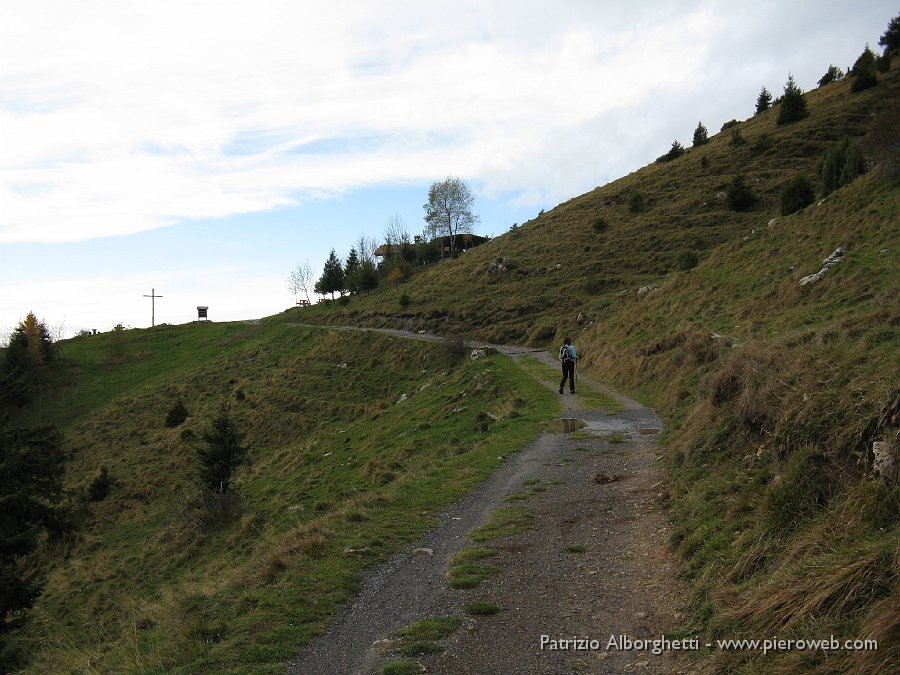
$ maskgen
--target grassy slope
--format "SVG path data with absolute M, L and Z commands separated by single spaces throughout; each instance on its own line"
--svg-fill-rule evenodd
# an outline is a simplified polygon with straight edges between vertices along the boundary
M 520 449 L 557 405 L 552 397 L 501 356 L 449 369 L 441 345 L 415 344 L 376 335 L 267 324 L 199 324 L 127 332 L 129 359 L 109 361 L 111 334 L 71 341 L 64 347 L 67 365 L 56 384 L 19 421 L 55 419 L 63 427 L 73 453 L 67 478 L 78 505 L 79 529 L 74 541 L 47 550 L 47 559 L 57 561 L 31 621 L 16 637 L 16 645 L 33 653 L 32 672 L 200 671 L 281 672 L 300 644 L 318 631 L 354 590 L 359 569 L 384 558 L 425 530 L 434 515 L 498 465 L 498 456 Z M 194 449 L 224 397 L 251 447 L 252 463 L 237 473 L 238 498 L 212 511 L 204 507 L 194 480 L 196 464 Z M 82 496 L 102 465 L 107 467 L 114 486 L 105 501 L 87 502 Z M 191 417 L 177 429 L 165 428 L 166 413 L 178 397 L 185 401 Z M 479 422 L 488 411 L 497 418 L 486 435 L 479 432 Z
M 653 165 L 570 201 L 479 248 L 372 296 L 303 310 L 304 320 L 462 330 L 495 340 L 518 340 L 549 347 L 564 333 L 573 333 L 586 369 L 657 404 L 673 423 L 668 439 L 676 539 L 697 590 L 696 628 L 718 635 L 805 637 L 834 635 L 880 639 L 879 652 L 781 652 L 762 658 L 746 651 L 715 654 L 710 669 L 814 668 L 823 672 L 874 672 L 900 660 L 900 625 L 896 612 L 900 558 L 900 495 L 871 474 L 871 441 L 898 432 L 875 425 L 882 408 L 897 401 L 900 364 L 900 188 L 896 179 L 900 139 L 900 76 L 896 63 L 875 88 L 853 95 L 846 80 L 807 93 L 810 116 L 799 123 L 776 126 L 777 109 L 739 123 L 744 145 L 733 145 L 728 130 L 670 163 Z M 816 165 L 824 149 L 847 135 L 855 139 L 873 165 L 868 174 L 796 214 L 780 216 L 780 187 L 800 172 L 815 182 Z M 759 199 L 750 212 L 734 213 L 720 196 L 735 173 L 742 173 Z M 818 270 L 824 258 L 841 245 L 846 258 L 816 285 L 800 288 L 799 279 Z M 699 252 L 700 265 L 690 271 L 677 270 L 678 256 L 687 249 Z M 644 212 L 631 213 L 627 200 L 638 191 L 650 202 Z M 488 265 L 504 256 L 513 265 L 506 275 L 490 274 Z M 599 217 L 609 226 L 598 234 L 592 225 Z M 412 302 L 405 309 L 397 301 L 404 292 Z M 657 287 L 638 295 L 640 285 Z
M 696 627 L 721 635 L 878 637 L 883 648 L 873 653 L 778 653 L 764 659 L 742 651 L 714 655 L 712 669 L 801 669 L 874 671 L 897 659 L 898 496 L 868 474 L 871 422 L 896 394 L 898 359 L 898 186 L 881 178 L 880 170 L 897 151 L 897 96 L 900 80 L 895 69 L 874 89 L 852 96 L 842 81 L 807 94 L 811 117 L 787 127 L 776 127 L 774 111 L 740 123 L 745 145 L 731 146 L 729 131 L 669 164 L 655 164 L 559 206 L 512 233 L 368 297 L 278 315 L 260 325 L 198 325 L 133 332 L 130 361 L 105 364 L 108 335 L 69 343 L 66 379 L 26 414 L 26 419 L 59 421 L 74 446 L 69 483 L 84 490 L 102 464 L 116 481 L 110 498 L 83 506 L 80 535 L 55 571 L 22 642 L 35 641 L 35 671 L 206 669 L 276 670 L 353 589 L 358 568 L 383 557 L 427 525 L 429 515 L 496 465 L 496 457 L 519 445 L 553 403 L 498 359 L 443 374 L 438 347 L 422 346 L 423 363 L 408 367 L 400 340 L 315 331 L 291 325 L 295 320 L 460 330 L 491 339 L 549 345 L 563 332 L 574 333 L 585 368 L 650 400 L 668 415 L 675 540 L 697 590 Z M 253 446 L 253 464 L 238 475 L 241 502 L 235 519 L 206 523 L 192 483 L 192 442 L 161 422 L 179 395 L 193 414 L 183 428 L 202 431 L 224 395 Z M 798 172 L 812 176 L 820 152 L 847 133 L 857 138 L 877 168 L 816 206 L 777 220 L 779 187 Z M 717 195 L 741 171 L 761 199 L 751 212 L 734 214 Z M 797 281 L 840 244 L 847 258 L 816 286 L 801 289 Z M 497 413 L 503 434 L 478 435 L 478 412 Z M 686 273 L 676 270 L 684 250 L 698 250 L 701 264 Z M 639 190 L 650 205 L 632 214 L 626 202 Z M 503 256 L 511 272 L 494 276 L 487 268 Z M 592 227 L 599 217 L 609 225 L 602 233 Z M 638 296 L 645 283 L 659 287 Z M 416 395 L 397 405 L 401 393 Z

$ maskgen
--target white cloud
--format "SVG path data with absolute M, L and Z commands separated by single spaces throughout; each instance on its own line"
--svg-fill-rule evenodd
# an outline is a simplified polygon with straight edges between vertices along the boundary
M 451 172 L 485 183 L 485 190 L 553 195 L 571 191 L 571 173 L 562 169 L 549 182 L 526 166 L 548 160 L 563 169 L 553 151 L 589 120 L 643 100 L 657 87 L 675 86 L 703 57 L 697 37 L 709 20 L 706 13 L 687 15 L 676 23 L 614 32 L 548 10 L 542 6 L 504 5 L 510 14 L 475 3 L 359 3 L 341 11 L 296 2 L 236 3 L 62 3 L 19 4 L 0 34 L 0 59 L 9 66 L 0 80 L 0 242 L 76 240 L 137 232 L 189 218 L 206 218 L 267 209 L 361 185 L 400 180 L 421 180 Z M 668 69 L 654 69 L 654 45 L 665 40 L 678 56 Z
M 652 159 L 635 151 L 651 144 L 660 155 L 670 143 L 671 125 L 708 114 L 722 115 L 714 99 L 719 90 L 751 100 L 764 82 L 748 83 L 737 93 L 733 74 L 750 72 L 755 62 L 782 63 L 798 22 L 811 22 L 828 13 L 814 3 L 757 2 L 752 9 L 716 1 L 631 3 L 579 2 L 352 2 L 245 1 L 122 3 L 6 2 L 0 33 L 0 148 L 0 242 L 69 241 L 142 231 L 179 221 L 266 210 L 360 186 L 396 181 L 423 181 L 451 173 L 479 182 L 487 195 L 514 194 L 537 203 L 559 200 Z M 831 22 L 811 24 L 823 36 L 841 28 L 838 11 L 855 17 L 856 2 L 830 2 Z M 633 123 L 669 96 L 676 119 L 652 119 L 640 130 Z M 686 139 L 694 126 L 677 132 Z

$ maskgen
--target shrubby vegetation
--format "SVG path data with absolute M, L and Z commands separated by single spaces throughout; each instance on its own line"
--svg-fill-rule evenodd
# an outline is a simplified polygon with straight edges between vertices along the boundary
M 841 142 L 832 146 L 825 151 L 818 165 L 818 174 L 821 181 L 823 194 L 826 195 L 852 181 L 865 172 L 865 159 L 859 147 L 848 138 L 844 138 Z
M 742 174 L 736 174 L 730 182 L 726 192 L 726 201 L 730 209 L 736 211 L 744 211 L 749 209 L 756 203 L 756 197 L 746 182 Z
M 692 269 L 697 266 L 699 259 L 697 252 L 692 250 L 686 250 L 680 254 L 677 261 L 678 269 L 685 271 Z
M 628 201 L 628 208 L 631 213 L 639 213 L 647 209 L 647 201 L 642 192 L 638 191 L 630 194 Z
M 184 402 L 180 397 L 173 405 L 168 412 L 166 418 L 165 423 L 167 427 L 172 428 L 179 426 L 188 418 L 188 411 Z
M 675 140 L 668 152 L 657 159 L 658 163 L 670 162 L 684 154 L 685 150 L 684 146 L 679 141 Z
M 809 180 L 803 174 L 799 174 L 784 186 L 781 193 L 781 215 L 789 215 L 811 204 L 815 199 L 815 192 L 813 187 Z
M 740 127 L 734 125 L 731 129 L 730 140 L 729 142 L 731 146 L 738 146 L 743 145 L 747 143 L 746 139 L 743 136 Z
M 827 71 L 818 82 L 818 86 L 823 86 L 839 80 L 844 77 L 843 71 L 835 65 L 830 65 Z

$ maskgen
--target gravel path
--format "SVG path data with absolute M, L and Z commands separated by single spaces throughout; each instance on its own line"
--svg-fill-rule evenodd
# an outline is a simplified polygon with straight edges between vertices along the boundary
M 288 674 L 377 674 L 385 664 L 400 657 L 374 649 L 373 642 L 389 638 L 399 629 L 419 619 L 448 615 L 464 617 L 463 625 L 441 643 L 445 652 L 413 658 L 425 673 L 678 673 L 685 667 L 673 651 L 624 650 L 610 644 L 610 637 L 625 635 L 632 639 L 656 639 L 680 623 L 680 607 L 687 599 L 677 579 L 677 563 L 664 546 L 670 531 L 662 506 L 662 468 L 655 448 L 662 421 L 652 410 L 607 389 L 579 373 L 579 381 L 616 397 L 625 408 L 617 413 L 579 409 L 576 396 L 562 395 L 566 417 L 584 419 L 586 428 L 576 435 L 548 432 L 509 459 L 474 491 L 441 514 L 438 525 L 420 540 L 364 575 L 358 596 L 348 605 L 327 633 L 311 642 L 287 668 Z M 453 590 L 446 583 L 451 555 L 472 543 L 466 533 L 483 524 L 495 509 L 523 505 L 535 514 L 535 526 L 531 531 L 488 543 L 500 556 L 489 562 L 500 571 L 472 590 Z M 489 616 L 468 616 L 464 608 L 475 599 L 495 604 L 501 611 Z M 555 366 L 546 352 L 494 345 L 514 358 L 526 353 Z M 538 486 L 545 489 L 513 503 L 503 499 Z M 440 339 L 433 336 L 383 331 L 401 337 Z M 562 641 L 586 637 L 587 645 Z M 433 555 L 413 553 L 418 548 L 432 549 Z

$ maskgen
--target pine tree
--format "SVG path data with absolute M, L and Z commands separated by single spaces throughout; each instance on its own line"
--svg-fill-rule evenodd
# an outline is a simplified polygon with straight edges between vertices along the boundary
M 34 552 L 43 533 L 60 534 L 69 529 L 66 510 L 62 507 L 65 458 L 58 432 L 52 426 L 33 429 L 16 429 L 0 428 L 0 500 L 3 516 L 0 520 L 0 632 L 4 631 L 8 614 L 30 607 L 39 593 L 41 584 L 28 565 L 28 557 Z
M 315 286 L 315 292 L 322 294 L 331 293 L 333 299 L 335 292 L 341 292 L 345 289 L 344 278 L 344 269 L 333 248 L 325 264 L 322 277 L 318 281 Z
M 855 62 L 851 72 L 853 77 L 850 90 L 855 93 L 875 86 L 878 82 L 876 72 L 876 56 L 867 45 L 865 49 Z
M 695 147 L 702 146 L 708 142 L 708 129 L 699 121 L 693 135 L 692 146 Z
M 26 403 L 31 393 L 46 377 L 46 368 L 56 359 L 50 334 L 44 323 L 38 320 L 33 313 L 29 312 L 25 319 L 13 330 L 6 348 L 0 357 L 0 405 L 22 406 Z
M 802 120 L 809 115 L 805 100 L 802 91 L 796 84 L 792 75 L 789 75 L 789 79 L 785 86 L 783 96 L 780 105 L 778 117 L 776 123 L 780 125 L 791 123 Z
M 40 366 L 45 365 L 52 361 L 54 357 L 52 346 L 52 341 L 49 331 L 43 322 L 39 321 L 33 313 L 29 312 L 26 317 L 14 330 L 9 340 L 8 353 L 14 355 L 13 358 L 28 358 L 32 366 Z
M 755 114 L 759 114 L 767 110 L 771 107 L 772 99 L 771 93 L 764 87 L 761 90 L 756 102 L 756 109 Z
M 359 290 L 359 272 L 360 264 L 358 255 L 355 247 L 351 247 L 344 268 L 344 285 L 349 292 L 358 294 Z
M 361 263 L 358 273 L 358 285 L 361 292 L 366 292 L 374 289 L 378 287 L 379 283 L 378 273 L 373 262 L 367 259 Z
M 211 491 L 223 494 L 228 493 L 233 471 L 246 462 L 248 450 L 242 443 L 244 434 L 238 432 L 230 417 L 227 404 L 224 400 L 220 406 L 218 417 L 213 422 L 210 430 L 203 432 L 202 437 L 207 447 L 198 449 L 197 452 L 201 463 L 200 481 Z
M 890 20 L 887 30 L 880 38 L 878 44 L 884 47 L 884 54 L 887 58 L 894 52 L 900 50 L 900 15 Z

